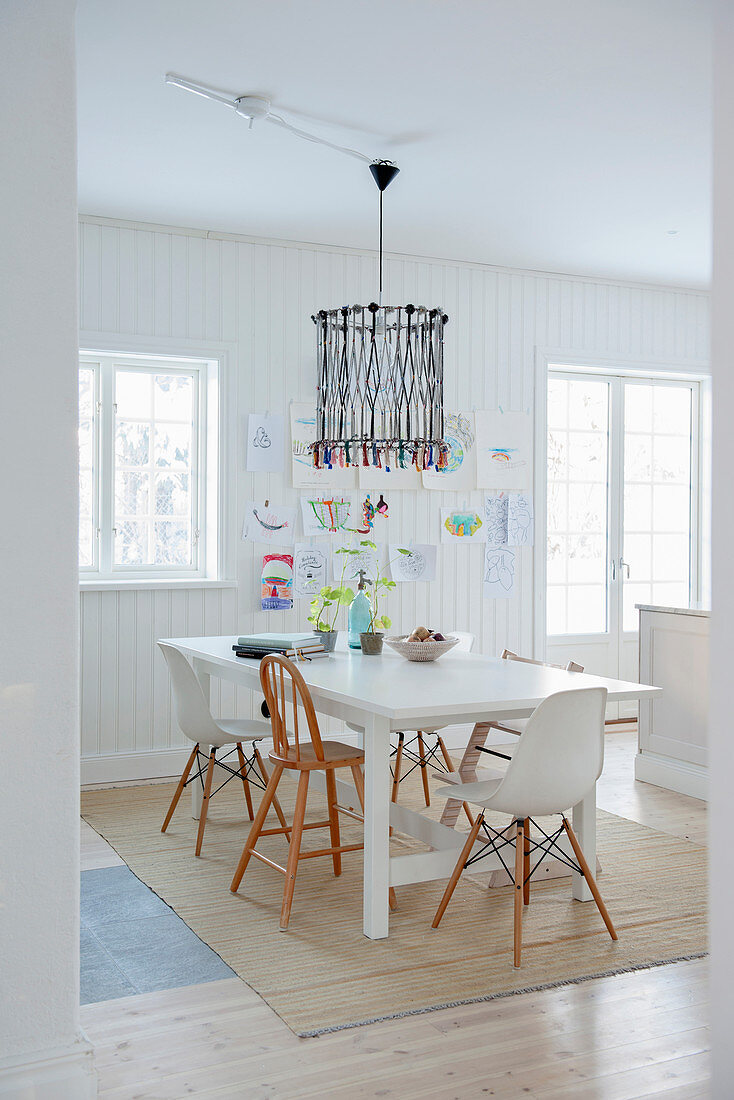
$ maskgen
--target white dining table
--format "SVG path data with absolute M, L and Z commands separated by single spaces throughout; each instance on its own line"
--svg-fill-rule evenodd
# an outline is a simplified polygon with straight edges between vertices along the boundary
M 610 702 L 648 698 L 661 692 L 656 687 L 469 653 L 449 652 L 435 662 L 410 662 L 386 647 L 380 656 L 368 656 L 342 645 L 328 658 L 298 663 L 319 714 L 350 723 L 364 731 L 365 783 L 363 930 L 368 939 L 385 938 L 389 930 L 388 888 L 449 877 L 465 839 L 465 834 L 391 801 L 390 758 L 392 732 L 455 724 L 469 724 L 528 716 L 543 699 L 558 691 L 605 686 Z M 236 636 L 161 639 L 180 650 L 190 660 L 208 699 L 211 675 L 260 692 L 259 660 L 237 658 L 232 649 Z M 573 808 L 573 826 L 590 867 L 596 865 L 596 788 Z M 421 842 L 425 850 L 390 855 L 390 827 Z M 579 901 L 592 900 L 584 878 L 572 873 L 572 896 Z M 338 780 L 339 799 L 354 802 L 354 786 Z M 500 869 L 499 859 L 490 853 L 483 862 L 483 870 Z

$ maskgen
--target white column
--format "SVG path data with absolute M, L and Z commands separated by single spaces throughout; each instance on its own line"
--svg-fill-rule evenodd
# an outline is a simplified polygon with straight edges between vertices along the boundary
M 0 478 L 2 482 L 2 516 L 0 520 L 0 720 L 4 767 L 3 797 L 0 803 L 0 987 L 0 1096 L 41 1100 L 86 1100 L 97 1095 L 91 1049 L 79 1029 L 79 793 L 77 491 L 76 427 L 78 394 L 76 162 L 74 0 L 4 0 L 0 6 L 0 131 L 3 135 L 3 169 L 0 175 L 0 343 Z
M 389 891 L 389 835 L 390 791 L 389 774 L 390 733 L 388 720 L 373 714 L 367 721 L 364 738 L 365 750 L 365 788 L 363 929 L 366 936 L 373 939 L 387 938 L 389 919 L 388 895 Z
M 731 506 L 734 462 L 734 322 L 734 76 L 734 6 L 730 0 L 718 0 L 714 40 L 714 254 L 712 350 L 713 446 L 712 472 L 713 490 L 712 521 L 712 596 L 709 735 L 710 740 L 711 886 L 711 1019 L 713 1046 L 713 1097 L 717 1100 L 729 1100 L 734 1079 L 734 1045 L 731 1040 L 731 1001 L 734 984 L 734 941 L 731 926 L 734 903 L 734 850 L 730 842 L 734 744 L 732 710 L 732 654 L 734 650 L 734 586 L 730 559 L 734 542 L 734 511 Z

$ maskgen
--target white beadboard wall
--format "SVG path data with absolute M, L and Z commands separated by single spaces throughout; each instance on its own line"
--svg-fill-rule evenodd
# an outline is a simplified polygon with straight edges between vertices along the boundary
M 248 410 L 288 411 L 289 400 L 309 400 L 315 387 L 315 337 L 310 315 L 318 308 L 374 300 L 377 277 L 375 254 L 84 217 L 80 221 L 80 322 L 82 346 L 197 354 L 227 347 L 236 405 L 237 438 L 230 441 L 232 493 L 237 515 L 230 525 L 237 587 L 85 591 L 81 593 L 82 753 L 84 782 L 101 782 L 175 774 L 184 758 L 184 743 L 172 719 L 167 669 L 154 644 L 158 637 L 303 628 L 307 603 L 299 600 L 293 613 L 264 613 L 258 609 L 261 547 L 238 540 L 245 500 L 264 497 L 294 504 L 299 495 L 286 475 L 246 474 L 244 428 Z M 645 363 L 650 369 L 700 364 L 708 359 L 708 296 L 703 292 L 641 286 L 438 260 L 391 257 L 386 262 L 386 301 L 441 305 L 449 315 L 445 348 L 446 408 L 533 409 L 536 352 L 546 350 L 578 360 Z M 525 653 L 533 650 L 533 550 L 524 549 L 516 599 L 492 602 L 481 597 L 481 547 L 441 547 L 437 583 L 399 586 L 386 607 L 397 632 L 424 623 L 475 632 L 480 650 L 494 654 L 506 646 Z M 387 495 L 391 513 L 384 539 L 439 542 L 439 507 L 481 502 L 482 493 L 396 492 Z M 253 702 L 246 693 L 213 681 L 214 712 L 250 715 Z

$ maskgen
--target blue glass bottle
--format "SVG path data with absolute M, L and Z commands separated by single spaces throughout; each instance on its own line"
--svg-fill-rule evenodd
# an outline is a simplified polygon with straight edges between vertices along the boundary
M 348 609 L 348 644 L 351 649 L 361 649 L 360 633 L 368 631 L 371 617 L 370 603 L 364 590 L 366 584 L 364 571 L 359 569 L 359 581 L 357 594 Z

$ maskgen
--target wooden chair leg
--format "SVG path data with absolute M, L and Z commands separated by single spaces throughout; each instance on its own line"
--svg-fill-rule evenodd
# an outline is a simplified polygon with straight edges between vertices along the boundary
M 479 813 L 468 835 L 446 888 L 432 923 L 432 928 L 437 928 L 454 891 L 476 839 L 484 819 L 483 813 Z
M 515 968 L 519 968 L 521 963 L 523 894 L 524 846 L 524 823 L 521 819 L 516 824 L 515 847 L 514 902 L 514 951 L 513 964 Z
M 463 783 L 476 781 L 476 766 L 481 755 L 480 747 L 484 746 L 490 729 L 490 724 L 486 722 L 474 724 L 468 743 L 461 760 L 458 771 Z M 447 799 L 441 816 L 440 823 L 453 828 L 457 820 L 461 806 L 457 799 Z
M 340 832 L 337 806 L 337 796 L 335 778 L 333 769 L 326 769 L 326 786 L 331 844 L 334 848 L 340 846 Z M 342 870 L 341 853 L 335 851 L 332 856 L 335 877 L 340 877 Z
M 160 831 L 164 834 L 175 810 L 199 750 L 198 742 L 191 753 L 185 766 Z
M 524 824 L 524 848 L 523 871 L 523 901 L 524 905 L 528 905 L 530 900 L 530 881 L 529 877 L 530 869 L 530 819 L 525 817 Z
M 618 936 L 589 867 L 577 838 L 568 820 L 563 816 L 563 824 L 579 865 L 583 873 L 599 911 L 612 939 L 617 940 Z
M 446 767 L 449 772 L 455 772 L 456 770 L 450 755 L 441 736 L 437 735 L 438 743 L 443 756 Z M 468 819 L 470 826 L 474 825 L 474 816 L 467 802 L 463 802 L 462 807 Z
M 417 730 L 418 751 L 421 763 L 420 768 L 424 793 L 425 803 L 426 807 L 430 807 L 430 791 L 427 771 L 427 767 L 425 745 L 422 732 Z
M 352 765 L 351 769 L 359 801 L 363 814 L 365 809 L 364 788 L 364 779 L 360 765 Z M 388 896 L 390 909 L 394 911 L 397 907 L 397 900 L 394 888 L 390 887 Z
M 281 826 L 286 829 L 285 837 L 290 841 L 290 829 L 277 796 L 273 793 L 272 800 L 272 804 L 278 818 Z M 261 776 L 267 787 L 270 779 L 269 774 L 256 743 L 253 746 L 255 756 Z
M 276 766 L 270 779 L 257 811 L 231 884 L 229 889 L 234 893 L 236 893 L 250 859 L 250 855 L 261 831 L 271 803 L 275 797 L 275 793 L 283 771 L 282 767 Z
M 241 743 L 237 743 L 237 749 L 240 771 L 242 778 L 246 802 L 250 821 L 254 820 L 253 808 L 249 782 L 247 776 L 247 763 L 243 752 Z
M 216 749 L 212 748 L 210 753 L 205 783 L 205 787 L 203 796 L 196 842 L 195 855 L 198 857 L 201 851 L 208 809 L 208 805 L 211 793 L 213 774 L 216 761 L 215 757 L 216 753 Z
M 300 774 L 293 820 L 292 833 L 289 849 L 280 922 L 280 930 L 285 931 L 288 927 L 299 857 L 307 799 L 309 780 L 309 771 L 305 771 Z

